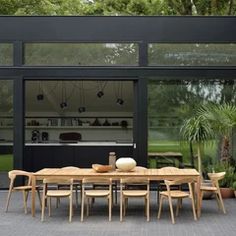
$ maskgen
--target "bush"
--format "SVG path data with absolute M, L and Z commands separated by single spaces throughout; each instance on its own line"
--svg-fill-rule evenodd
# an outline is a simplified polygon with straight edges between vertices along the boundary
M 222 187 L 225 188 L 229 188 L 233 187 L 233 183 L 234 183 L 236 179 L 235 178 L 235 167 L 226 162 L 221 162 L 223 163 L 219 163 L 213 167 L 213 170 L 216 172 L 226 172 L 224 179 L 221 180 L 219 184 L 221 188 Z

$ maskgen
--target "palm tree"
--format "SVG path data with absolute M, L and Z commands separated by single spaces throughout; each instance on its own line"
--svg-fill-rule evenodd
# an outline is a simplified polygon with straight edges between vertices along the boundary
M 202 115 L 197 115 L 199 116 L 194 116 L 186 120 L 182 126 L 180 131 L 183 138 L 188 141 L 197 144 L 197 148 L 198 156 L 197 154 L 198 160 L 198 170 L 202 175 L 202 164 L 201 147 L 204 143 L 204 142 L 209 140 L 213 138 L 214 137 L 214 133 L 208 120 Z
M 211 125 L 213 130 L 217 132 L 222 138 L 221 153 L 220 157 L 221 161 L 229 161 L 231 157 L 230 152 L 230 144 L 231 144 L 230 140 L 232 136 L 233 130 L 236 125 L 236 106 L 233 104 L 229 104 L 226 103 L 222 104 L 211 104 L 204 106 L 200 107 L 196 114 L 199 116 L 204 116 L 206 120 L 208 120 Z

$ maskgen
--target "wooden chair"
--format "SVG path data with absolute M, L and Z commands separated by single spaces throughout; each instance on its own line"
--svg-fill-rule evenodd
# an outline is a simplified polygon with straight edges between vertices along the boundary
M 41 221 L 44 221 L 44 217 L 45 205 L 46 200 L 49 199 L 48 209 L 49 211 L 49 216 L 51 216 L 51 198 L 63 198 L 68 197 L 69 199 L 69 222 L 73 221 L 72 220 L 73 208 L 73 179 L 54 179 L 47 178 L 43 179 L 44 186 L 43 188 L 42 207 L 41 217 Z M 51 190 L 47 190 L 48 188 L 48 184 L 52 184 L 56 185 L 61 184 L 69 185 L 71 189 L 67 190 L 57 190 L 59 189 Z
M 73 185 L 73 187 L 75 191 L 75 205 L 77 209 L 79 204 L 78 195 L 78 191 L 80 188 L 80 196 L 82 200 L 82 181 L 80 180 L 74 180 Z M 79 170 L 80 168 L 73 166 L 68 166 L 60 168 L 63 170 L 74 171 Z M 67 185 L 59 184 L 58 187 L 58 189 L 65 189 L 65 188 L 67 189 L 71 186 Z M 57 206 L 58 206 L 60 202 L 60 198 L 58 198 L 57 201 Z
M 147 217 L 147 221 L 149 221 L 149 208 L 150 202 L 149 198 L 150 192 L 150 183 L 149 179 L 139 178 L 141 177 L 137 177 L 133 178 L 127 178 L 121 179 L 120 184 L 120 221 L 124 220 L 123 219 L 123 215 L 125 216 L 128 200 L 128 198 L 135 197 L 143 197 L 145 200 L 145 212 Z M 147 188 L 145 189 L 133 189 L 129 188 L 132 186 L 144 186 Z M 126 189 L 126 186 L 128 186 L 128 189 Z
M 162 191 L 166 190 L 166 183 L 165 185 L 164 181 L 158 181 L 157 192 L 157 204 L 159 207 L 160 195 L 159 193 Z M 179 170 L 179 168 L 171 166 L 166 166 L 168 167 L 162 167 L 161 170 L 166 171 L 168 172 L 173 171 Z M 170 188 L 177 189 L 181 189 L 181 188 L 180 184 L 179 186 L 173 186 Z
M 172 203 L 172 199 L 177 199 L 177 205 L 176 212 L 176 216 L 178 216 L 179 210 L 181 203 L 181 199 L 185 198 L 189 198 L 191 199 L 192 207 L 193 212 L 194 220 L 197 220 L 195 208 L 194 197 L 192 185 L 193 185 L 193 180 L 188 178 L 180 178 L 180 179 L 172 181 L 166 180 L 164 181 L 166 185 L 167 191 L 161 191 L 160 194 L 160 202 L 158 214 L 158 219 L 160 219 L 161 211 L 162 207 L 163 199 L 167 199 L 169 203 L 170 211 L 171 215 L 172 223 L 175 224 L 175 220 L 174 216 Z M 171 186 L 176 185 L 180 185 L 183 184 L 188 184 L 189 190 L 189 192 L 178 190 L 171 190 Z
M 208 175 L 211 181 L 212 185 L 213 186 L 207 186 L 201 185 L 200 190 L 200 206 L 202 206 L 202 201 L 204 192 L 211 192 L 215 193 L 217 202 L 218 204 L 219 209 L 223 211 L 224 214 L 226 214 L 226 212 L 222 198 L 219 186 L 219 180 L 223 179 L 224 178 L 226 173 L 224 172 L 220 172 L 218 173 L 208 173 Z M 201 207 L 200 208 L 201 210 Z
M 23 195 L 24 211 L 26 215 L 27 213 L 27 201 L 29 192 L 32 190 L 32 177 L 33 173 L 28 172 L 20 170 L 11 170 L 13 171 L 9 171 L 8 174 L 10 181 L 9 189 L 7 199 L 5 210 L 6 213 L 8 210 L 10 200 L 12 192 L 15 191 L 22 191 Z M 19 186 L 14 187 L 14 184 L 17 177 L 21 177 L 25 178 L 25 185 Z M 41 206 L 41 201 L 39 189 L 39 186 L 36 186 L 36 188 L 38 195 L 40 204 Z
M 83 221 L 84 217 L 84 203 L 86 200 L 87 206 L 87 217 L 89 214 L 89 200 L 97 197 L 99 198 L 104 197 L 102 198 L 107 198 L 108 202 L 109 216 L 109 221 L 111 221 L 112 209 L 112 179 L 110 178 L 94 178 L 90 177 L 92 178 L 84 178 L 82 181 L 82 192 L 81 211 L 81 221 Z M 108 189 L 86 189 L 86 188 L 88 184 L 94 185 L 95 184 L 101 184 L 108 187 Z

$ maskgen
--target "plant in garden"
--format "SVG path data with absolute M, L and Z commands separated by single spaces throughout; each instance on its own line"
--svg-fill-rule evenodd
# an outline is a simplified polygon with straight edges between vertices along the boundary
M 224 172 L 226 173 L 224 179 L 221 180 L 219 184 L 220 184 L 220 187 L 225 188 L 231 188 L 233 187 L 233 183 L 236 181 L 235 176 L 236 178 L 235 171 L 235 166 L 232 165 L 226 162 L 218 162 L 213 168 L 214 171 L 217 172 Z
M 233 183 L 232 187 L 235 192 L 236 190 L 236 179 Z
M 209 122 L 208 121 L 205 116 L 200 115 L 198 116 L 194 116 L 186 120 L 185 121 L 181 128 L 180 133 L 184 140 L 197 144 L 197 150 L 198 166 L 198 170 L 201 174 L 202 172 L 202 161 L 201 148 L 204 143 L 205 142 L 212 139 L 214 137 L 214 133 Z
M 213 130 L 219 134 L 222 138 L 221 150 L 220 157 L 221 161 L 227 161 L 229 162 L 231 158 L 232 157 L 230 153 L 231 147 L 231 140 L 233 129 L 236 125 L 236 105 L 224 103 L 225 104 L 209 104 L 205 106 L 201 106 L 198 110 L 197 113 L 198 116 L 204 116 L 207 121 L 209 122 Z

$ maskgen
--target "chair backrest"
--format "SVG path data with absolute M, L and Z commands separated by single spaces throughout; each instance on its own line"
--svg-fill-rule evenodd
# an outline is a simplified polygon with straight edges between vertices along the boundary
M 83 178 L 82 181 L 82 191 L 83 193 L 88 186 L 89 185 L 102 185 L 108 187 L 109 189 L 110 195 L 112 191 L 112 178 L 100 178 L 90 177 L 86 177 L 88 178 Z
M 184 177 L 180 177 L 182 178 L 178 178 L 177 180 L 164 180 L 164 181 L 166 185 L 167 191 L 170 197 L 171 188 L 170 187 L 174 185 L 188 184 L 189 192 L 190 196 L 193 197 L 193 194 L 192 183 L 194 183 L 194 180 L 192 178 Z
M 43 181 L 44 184 L 67 184 L 72 185 L 73 183 L 73 179 L 69 179 L 55 178 L 44 178 Z
M 150 182 L 148 178 L 140 177 L 129 177 L 127 178 L 122 178 L 120 181 L 121 184 L 135 185 L 139 185 L 140 183 L 140 185 L 149 184 L 149 182 Z
M 164 180 L 165 184 L 168 186 L 176 185 L 185 184 L 190 184 L 194 182 L 195 181 L 191 178 L 183 177 L 184 178 L 179 178 L 176 180 Z
M 137 190 L 141 189 L 139 188 L 144 189 L 144 186 L 147 191 L 151 190 L 150 189 L 150 180 L 148 178 L 138 177 L 130 177 L 126 178 L 122 178 L 120 181 L 120 187 L 121 191 L 123 191 L 123 187 L 128 187 L 128 189 L 132 188 L 132 190 L 139 189 Z
M 112 179 L 110 178 L 99 178 L 93 177 L 89 177 L 87 178 L 83 178 L 82 181 L 83 184 L 98 184 L 111 185 L 112 183 Z
M 26 185 L 29 186 L 31 185 L 32 177 L 32 173 L 30 172 L 28 172 L 20 170 L 13 170 L 8 172 L 8 176 L 10 180 L 10 186 L 11 184 L 13 188 L 13 186 L 14 182 L 17 176 L 26 177 L 28 179 Z
M 223 179 L 225 176 L 226 172 L 220 172 L 216 173 L 208 173 L 208 177 L 209 177 L 211 181 L 213 186 L 218 187 L 219 187 L 218 181 Z

